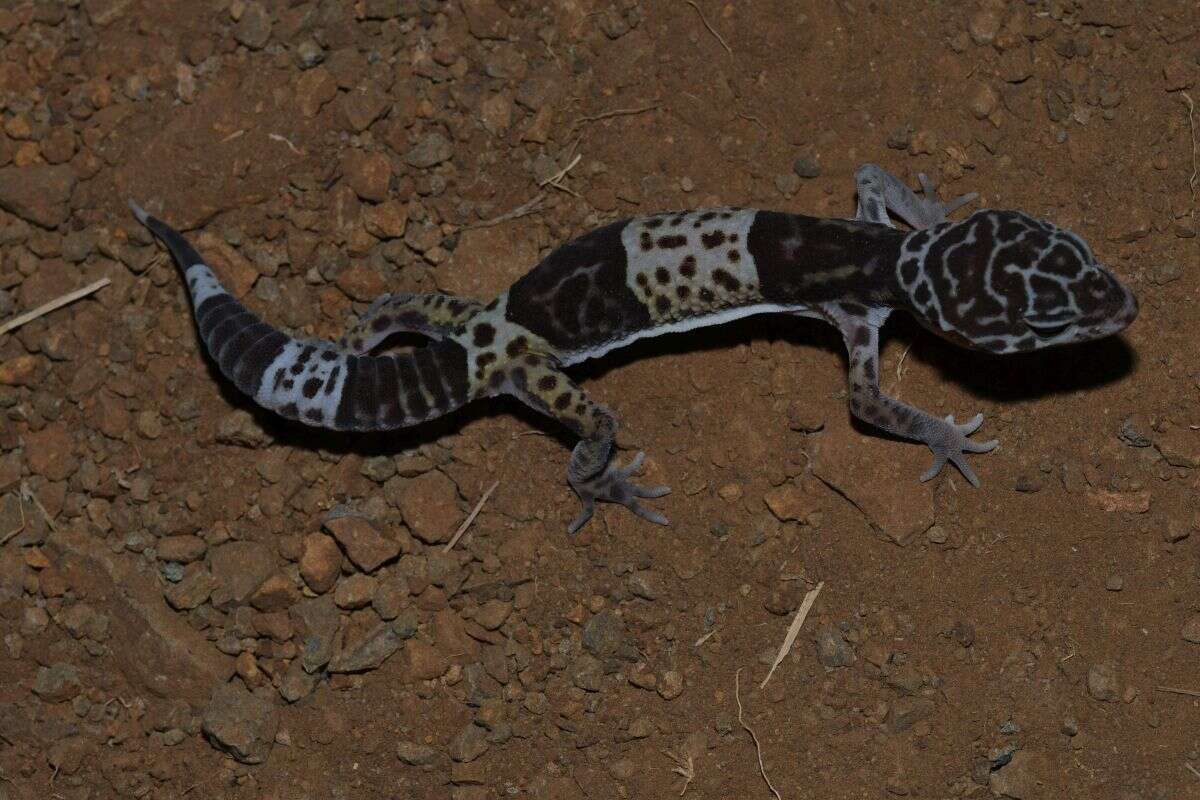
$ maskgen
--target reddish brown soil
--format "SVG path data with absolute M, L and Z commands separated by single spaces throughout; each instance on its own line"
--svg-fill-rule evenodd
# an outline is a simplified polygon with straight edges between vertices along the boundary
M 549 798 L 770 797 L 746 724 L 756 732 L 766 773 L 783 798 L 1174 798 L 1200 795 L 1200 559 L 1200 256 L 1196 236 L 1196 133 L 1187 113 L 1200 88 L 1200 13 L 1193 2 L 727 2 L 443 0 L 43 1 L 0 6 L 0 206 L 0 319 L 107 276 L 111 285 L 0 340 L 0 798 Z M 566 238 L 620 216 L 719 203 L 851 216 L 855 168 L 873 160 L 914 183 L 917 171 L 939 178 L 944 196 L 978 190 L 984 205 L 1022 209 L 1077 231 L 1139 295 L 1142 317 L 1120 338 L 1026 357 L 994 358 L 954 348 L 901 319 L 888 325 L 883 387 L 937 414 L 988 415 L 982 435 L 1003 445 L 973 462 L 984 486 L 974 491 L 953 473 L 919 485 L 929 453 L 850 424 L 840 341 L 818 322 L 765 318 L 637 346 L 574 373 L 623 420 L 622 458 L 647 450 L 646 482 L 672 485 L 662 529 L 609 506 L 575 539 L 563 533 L 578 504 L 563 479 L 570 438 L 512 404 L 483 405 L 417 430 L 377 438 L 313 432 L 254 411 L 200 354 L 176 270 L 124 209 L 132 195 L 184 230 L 251 307 L 290 330 L 333 337 L 383 289 L 494 295 Z M 303 672 L 297 660 L 315 646 L 344 659 L 382 641 L 383 665 L 350 673 Z M 801 598 L 824 583 L 792 652 L 759 689 Z M 500 485 L 450 557 L 442 543 L 494 479 Z M 368 518 L 333 546 L 327 512 L 340 503 Z M 305 635 L 302 610 L 322 604 L 332 629 Z M 382 548 L 384 566 L 363 565 L 357 546 Z M 527 213 L 486 228 L 480 225 L 542 196 Z M 692 767 L 687 787 L 670 754 Z

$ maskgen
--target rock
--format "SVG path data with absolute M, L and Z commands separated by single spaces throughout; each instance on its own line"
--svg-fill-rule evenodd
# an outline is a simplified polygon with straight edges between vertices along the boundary
M 270 442 L 270 438 L 249 412 L 240 409 L 229 413 L 220 420 L 217 427 L 215 438 L 218 443 L 255 449 L 263 447 Z
M 335 604 L 341 609 L 353 610 L 365 607 L 372 602 L 376 588 L 376 580 L 368 575 L 354 574 L 339 582 L 334 594 Z
M 280 695 L 289 703 L 294 703 L 312 693 L 316 686 L 320 676 L 316 674 L 311 674 L 305 671 L 301 659 L 294 659 L 284 674 L 279 686 Z
M 117 20 L 135 0 L 84 0 L 83 5 L 92 24 L 97 27 L 104 27 Z
M 392 172 L 391 161 L 383 154 L 378 152 L 366 153 L 359 151 L 350 151 L 343 161 L 343 174 L 348 184 L 361 199 L 377 202 L 387 199 Z
M 891 733 L 900 733 L 909 729 L 918 722 L 929 718 L 934 714 L 935 708 L 934 704 L 931 700 L 924 698 L 902 696 L 892 702 L 888 712 L 887 727 Z
M 397 756 L 402 762 L 411 766 L 423 766 L 431 764 L 435 760 L 437 753 L 432 747 L 414 742 L 404 741 L 397 746 Z
M 212 550 L 210 557 L 210 566 L 216 586 L 212 603 L 219 608 L 227 608 L 244 604 L 250 597 L 276 569 L 275 559 L 271 549 L 262 543 L 251 541 L 236 541 L 226 543 Z
M 668 670 L 662 674 L 661 678 L 657 682 L 657 693 L 666 700 L 672 700 L 678 697 L 682 694 L 684 686 L 683 678 L 681 673 L 675 670 Z
M 262 4 L 256 0 L 251 0 L 244 8 L 242 15 L 235 25 L 233 31 L 234 39 L 252 50 L 262 49 L 270 39 L 272 22 L 269 14 Z
M 409 213 L 409 208 L 408 204 L 395 200 L 388 200 L 377 205 L 365 208 L 363 212 L 363 223 L 368 233 L 382 239 L 393 239 L 403 237 L 406 229 Z
M 451 158 L 453 154 L 452 143 L 440 133 L 435 131 L 425 134 L 405 155 L 405 160 L 409 165 L 419 169 L 428 169 Z M 4 170 L 0 170 L 0 187 L 2 187 L 3 174 Z M 0 205 L 3 205 L 3 196 L 0 194 Z
M 598 658 L 603 659 L 618 657 L 628 660 L 635 660 L 637 656 L 636 649 L 630 639 L 627 629 L 623 620 L 610 611 L 601 611 L 590 618 L 584 625 L 582 633 L 582 642 L 585 649 Z
M 471 762 L 483 755 L 490 747 L 485 729 L 472 723 L 468 723 L 450 743 L 449 748 L 449 753 L 452 759 L 457 762 Z
M 999 95 L 987 84 L 982 82 L 975 85 L 969 100 L 969 108 L 973 116 L 979 120 L 987 119 L 997 108 L 999 101 Z
M 826 624 L 817 631 L 817 650 L 818 660 L 826 667 L 833 668 L 849 666 L 857 660 L 854 650 L 844 638 L 839 628 L 832 624 Z
M 372 607 L 381 619 L 388 621 L 395 619 L 408 603 L 409 593 L 409 586 L 403 575 L 394 574 L 378 582 L 372 600 Z
M 206 569 L 200 569 L 187 574 L 179 582 L 164 588 L 164 596 L 168 604 L 177 611 L 186 611 L 196 608 L 208 600 L 217 585 L 211 573 Z
M 314 593 L 323 594 L 333 587 L 341 571 L 343 555 L 335 540 L 331 537 L 320 533 L 313 533 L 303 539 L 302 552 L 299 562 L 300 576 Z
M 271 613 L 284 611 L 302 598 L 300 592 L 288 577 L 282 573 L 277 572 L 265 579 L 249 598 L 250 605 L 260 612 Z
M 506 94 L 498 93 L 488 96 L 480 105 L 480 119 L 485 129 L 494 136 L 501 136 L 507 132 L 512 122 L 513 105 L 511 98 Z
M 160 538 L 155 549 L 160 560 L 186 564 L 203 558 L 207 548 L 207 544 L 201 537 L 193 535 L 179 535 Z
M 414 536 L 426 544 L 437 544 L 449 541 L 464 515 L 458 504 L 458 490 L 454 483 L 442 472 L 434 470 L 409 480 L 397 497 L 399 507 L 405 521 Z
M 509 616 L 513 608 L 513 603 L 494 599 L 486 602 L 476 611 L 475 621 L 486 630 L 493 631 L 498 629 Z
M 69 215 L 68 204 L 76 182 L 75 172 L 69 165 L 49 165 L 12 166 L 0 168 L 0 207 L 27 221 L 44 228 L 53 229 L 65 222 Z
M 88 604 L 79 602 L 57 616 L 56 621 L 75 639 L 89 639 L 96 642 L 103 642 L 108 639 L 110 620 L 107 615 L 98 612 Z
M 1194 614 L 1184 625 L 1182 629 L 1182 636 L 1185 641 L 1192 643 L 1200 643 L 1200 614 Z
M 363 571 L 369 573 L 377 569 L 383 564 L 396 558 L 400 552 L 399 544 L 395 540 L 384 537 L 366 518 L 347 514 L 328 518 L 324 523 L 325 529 L 334 536 L 352 562 Z
M 333 673 L 349 673 L 373 670 L 379 667 L 400 648 L 402 641 L 389 625 L 380 623 L 352 647 L 342 650 L 329 662 L 328 670 Z
M 1114 702 L 1119 698 L 1121 691 L 1120 683 L 1114 662 L 1108 661 L 1095 664 L 1090 667 L 1087 676 L 1087 686 L 1089 694 L 1095 699 L 1102 702 Z
M 406 646 L 406 654 L 408 661 L 408 674 L 411 680 L 429 680 L 440 678 L 446 671 L 449 665 L 447 660 L 433 647 L 424 641 L 417 639 L 411 639 Z
M 935 521 L 933 494 L 936 482 L 919 483 L 893 480 L 893 475 L 919 475 L 928 468 L 928 450 L 899 442 L 888 442 L 873 436 L 869 439 L 852 428 L 850 423 L 831 424 L 817 441 L 812 455 L 813 471 L 819 479 L 844 496 L 862 512 L 871 528 L 893 542 L 903 546 L 912 536 L 924 533 Z M 960 480 L 957 474 L 944 471 L 941 480 Z
M 390 104 L 387 94 L 373 81 L 368 80 L 342 97 L 341 108 L 351 131 L 361 133 L 371 126 L 388 108 Z
M 1000 30 L 1004 8 L 1003 3 L 984 3 L 971 17 L 968 23 L 968 31 L 973 41 L 978 45 L 989 44 L 995 40 Z
M 793 168 L 792 172 L 796 177 L 804 179 L 812 179 L 821 176 L 821 170 L 814 158 L 804 156 L 796 158 L 793 162 Z
M 1044 756 L 1022 750 L 1014 753 L 1008 763 L 1001 768 L 992 772 L 989 777 L 989 787 L 996 796 L 1016 800 L 1028 800 L 1048 796 L 1041 787 L 1042 781 L 1041 775 L 1046 774 L 1048 765 Z
M 478 39 L 504 39 L 508 36 L 509 16 L 498 4 L 495 0 L 462 0 L 461 5 L 471 35 Z
M 1145 513 L 1149 511 L 1151 499 L 1151 492 L 1147 490 L 1131 492 L 1116 492 L 1104 490 L 1091 490 L 1086 493 L 1087 500 L 1102 510 L 1111 513 L 1117 512 L 1134 513 Z
M 815 509 L 815 501 L 793 484 L 789 483 L 764 493 L 764 502 L 773 515 L 781 521 L 804 521 Z
M 37 356 L 31 355 L 20 355 L 0 363 L 0 385 L 15 386 L 32 386 L 36 384 L 38 379 L 40 362 Z
M 31 472 L 52 481 L 64 480 L 74 474 L 79 464 L 73 453 L 73 443 L 65 423 L 53 423 L 37 432 L 29 432 L 24 435 L 25 458 Z
M 1163 74 L 1165 83 L 1164 88 L 1168 91 L 1177 91 L 1189 88 L 1193 82 L 1192 71 L 1183 55 L 1178 53 L 1169 58 L 1163 69 Z
M 278 711 L 272 703 L 234 683 L 227 683 L 218 686 L 214 691 L 203 715 L 202 729 L 213 745 L 233 756 L 237 761 L 247 764 L 259 764 L 264 762 L 270 754 L 278 728 Z
M 82 685 L 78 672 L 74 666 L 65 663 L 57 662 L 47 667 L 39 667 L 32 688 L 33 692 L 46 702 L 55 703 L 65 702 L 72 699 L 82 691 Z
M 337 83 L 330 72 L 324 67 L 318 67 L 302 73 L 297 79 L 295 89 L 296 104 L 303 116 L 311 119 L 319 113 L 322 107 L 334 99 L 337 95 Z
M 331 596 L 326 595 L 319 598 L 305 599 L 289 608 L 289 616 L 297 632 L 301 651 L 300 655 L 305 672 L 313 673 L 325 666 L 333 655 L 334 640 L 339 628 L 341 618 Z
M 374 299 L 384 292 L 387 287 L 383 279 L 375 269 L 364 264 L 356 264 L 339 272 L 335 280 L 336 284 L 348 297 L 362 302 L 366 302 Z

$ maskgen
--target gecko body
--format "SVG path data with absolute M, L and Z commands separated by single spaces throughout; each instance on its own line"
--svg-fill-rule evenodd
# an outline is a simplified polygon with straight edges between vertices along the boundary
M 557 248 L 505 292 L 488 303 L 440 294 L 383 294 L 339 341 L 305 341 L 286 335 L 261 320 L 230 295 L 180 233 L 133 205 L 136 216 L 168 247 L 184 273 L 201 339 L 224 374 L 259 405 L 306 424 L 340 430 L 374 431 L 415 425 L 479 399 L 507 393 L 562 424 L 580 438 L 569 459 L 567 478 L 584 508 L 568 528 L 573 533 L 590 519 L 596 501 L 620 503 L 650 522 L 666 523 L 665 517 L 639 501 L 667 494 L 667 487 L 643 488 L 629 479 L 643 461 L 641 452 L 624 468 L 612 459 L 617 418 L 574 383 L 563 369 L 648 337 L 713 325 L 764 312 L 824 319 L 840 329 L 849 353 L 850 412 L 864 422 L 931 447 L 935 461 L 921 480 L 933 478 L 948 460 L 977 486 L 965 454 L 987 452 L 997 445 L 968 438 L 983 423 L 981 414 L 961 425 L 890 398 L 879 389 L 878 330 L 894 310 L 906 311 L 932 332 L 961 345 L 997 353 L 1020 352 L 1108 336 L 1129 325 L 1137 315 L 1137 300 L 1075 234 L 1016 211 L 984 209 L 954 223 L 947 215 L 975 195 L 940 204 L 922 175 L 922 196 L 876 165 L 866 165 L 857 172 L 858 212 L 854 221 L 725 207 L 625 219 L 591 231 Z M 430 345 L 373 355 L 383 341 L 396 332 L 416 332 L 431 339 Z M 911 225 L 912 231 L 893 227 L 889 212 Z

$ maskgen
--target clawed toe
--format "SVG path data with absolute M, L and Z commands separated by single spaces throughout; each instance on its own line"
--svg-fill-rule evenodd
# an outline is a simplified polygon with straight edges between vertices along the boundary
M 568 533 L 574 534 L 593 517 L 596 501 L 613 503 L 622 505 L 641 518 L 658 525 L 666 525 L 670 522 L 663 514 L 640 503 L 639 499 L 652 499 L 664 496 L 671 491 L 668 486 L 643 487 L 628 479 L 642 467 L 645 453 L 639 453 L 624 467 L 618 467 L 612 462 L 599 474 L 586 480 L 570 482 L 583 504 L 582 512 L 568 526 Z
M 934 462 L 928 470 L 920 476 L 920 481 L 926 482 L 937 476 L 947 462 L 952 463 L 972 486 L 978 488 L 980 481 L 965 458 L 966 454 L 985 453 L 992 451 L 999 445 L 998 439 L 978 443 L 967 438 L 980 428 L 984 419 L 982 414 L 978 414 L 963 424 L 955 423 L 953 415 L 949 415 L 945 418 L 946 428 L 941 435 L 927 443 L 934 453 Z

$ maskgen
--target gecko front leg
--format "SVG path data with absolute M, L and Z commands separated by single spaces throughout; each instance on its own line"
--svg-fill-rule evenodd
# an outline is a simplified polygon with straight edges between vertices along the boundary
M 887 211 L 894 213 L 915 229 L 923 229 L 947 220 L 949 215 L 955 210 L 977 198 L 978 194 L 973 192 L 962 195 L 946 203 L 938 201 L 935 184 L 922 172 L 917 176 L 922 186 L 921 197 L 912 191 L 905 183 L 876 164 L 864 164 L 856 173 L 858 204 L 856 219 L 881 224 L 892 225 Z
M 988 452 L 998 447 L 998 441 L 978 442 L 969 438 L 982 424 L 984 415 L 978 414 L 966 423 L 956 424 L 952 415 L 942 419 L 884 394 L 879 385 L 878 331 L 890 312 L 885 308 L 867 308 L 849 304 L 827 303 L 820 306 L 821 311 L 842 333 L 849 355 L 850 410 L 856 418 L 901 437 L 925 443 L 934 454 L 934 463 L 919 479 L 924 482 L 936 476 L 947 462 L 952 463 L 973 486 L 979 487 L 979 480 L 965 458 L 967 454 Z

